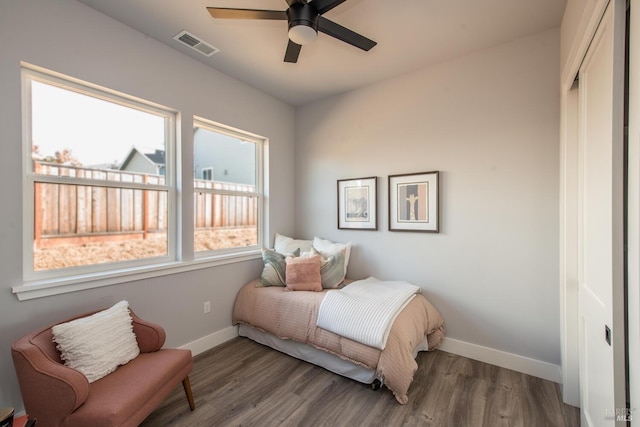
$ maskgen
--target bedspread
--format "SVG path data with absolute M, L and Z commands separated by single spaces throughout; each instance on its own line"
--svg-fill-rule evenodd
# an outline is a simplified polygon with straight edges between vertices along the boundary
M 257 280 L 249 283 L 242 288 L 237 295 L 233 313 L 233 324 L 243 323 L 270 333 L 282 339 L 289 339 L 308 344 L 375 371 L 383 381 L 384 385 L 391 390 L 399 403 L 404 404 L 408 401 L 408 390 L 418 366 L 413 356 L 414 349 L 427 337 L 429 350 L 436 348 L 444 336 L 444 323 L 439 311 L 422 295 L 417 295 L 402 311 L 397 317 L 392 327 L 384 350 L 379 350 L 337 335 L 316 326 L 319 306 L 327 290 L 320 292 L 287 291 L 282 287 L 266 287 L 256 288 Z

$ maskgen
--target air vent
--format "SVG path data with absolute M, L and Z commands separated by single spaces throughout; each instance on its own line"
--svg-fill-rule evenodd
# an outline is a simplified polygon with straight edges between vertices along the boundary
M 172 38 L 176 40 L 196 51 L 208 57 L 218 52 L 220 50 L 203 41 L 198 37 L 193 34 L 186 31 L 182 31 Z

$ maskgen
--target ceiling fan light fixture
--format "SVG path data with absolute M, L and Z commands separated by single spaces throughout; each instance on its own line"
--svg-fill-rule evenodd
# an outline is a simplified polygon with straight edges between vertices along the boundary
M 288 34 L 290 40 L 295 43 L 302 46 L 312 43 L 316 40 L 317 36 L 317 30 L 310 25 L 304 25 L 307 23 L 297 23 L 299 24 L 290 27 Z
M 318 11 L 307 3 L 303 3 L 293 2 L 286 12 L 288 20 L 289 31 L 288 32 L 289 38 L 292 42 L 301 46 L 312 43 L 316 40 L 317 36 L 319 16 Z
M 375 46 L 376 42 L 365 37 L 326 18 L 321 15 L 346 1 L 347 0 L 285 0 L 289 7 L 285 11 L 273 10 L 207 7 L 207 9 L 213 18 L 226 19 L 286 20 L 288 24 L 288 42 L 283 62 L 296 63 L 303 46 L 314 42 L 318 36 L 318 31 L 362 50 L 367 51 Z

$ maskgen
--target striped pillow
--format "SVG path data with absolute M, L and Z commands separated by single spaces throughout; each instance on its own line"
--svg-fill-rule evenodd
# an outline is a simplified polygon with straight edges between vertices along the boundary
M 260 278 L 255 287 L 281 286 L 286 286 L 286 255 L 278 252 L 272 249 L 264 248 L 262 250 L 262 256 L 264 264 L 263 270 Z M 299 256 L 301 250 L 297 249 L 291 256 Z
M 346 260 L 346 248 L 339 249 L 332 253 L 320 251 L 313 246 L 308 256 L 321 255 L 321 262 L 320 271 L 322 283 L 322 287 L 326 289 L 332 289 L 344 287 L 345 274 L 346 270 L 345 266 Z
M 312 246 L 322 253 L 334 254 L 339 252 L 343 253 L 344 257 L 344 273 L 346 277 L 352 244 L 351 242 L 345 243 L 338 243 L 323 239 L 316 236 L 313 241 Z

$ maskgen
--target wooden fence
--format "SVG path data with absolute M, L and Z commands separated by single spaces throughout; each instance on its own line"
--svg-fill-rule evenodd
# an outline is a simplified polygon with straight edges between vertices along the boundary
M 256 197 L 248 195 L 244 196 L 221 194 L 213 194 L 208 192 L 198 191 L 202 189 L 211 189 L 249 193 L 255 192 L 255 186 L 233 184 L 221 182 L 202 180 L 195 180 L 194 184 L 195 198 L 194 196 L 195 226 L 196 229 L 208 229 L 218 227 L 236 227 L 257 226 L 258 200 Z
M 76 244 L 133 239 L 146 239 L 152 234 L 167 233 L 167 217 L 168 195 L 166 191 L 107 187 L 73 184 L 36 183 L 35 194 L 34 248 L 43 248 L 65 244 Z M 249 196 L 211 194 L 197 189 L 218 189 L 231 191 L 254 192 L 256 187 L 209 181 L 195 180 L 194 213 L 196 230 L 220 227 L 241 227 L 257 225 L 257 198 Z M 35 162 L 35 173 L 43 175 L 51 175 L 134 183 L 164 184 L 164 176 L 113 170 L 102 170 L 39 162 Z

